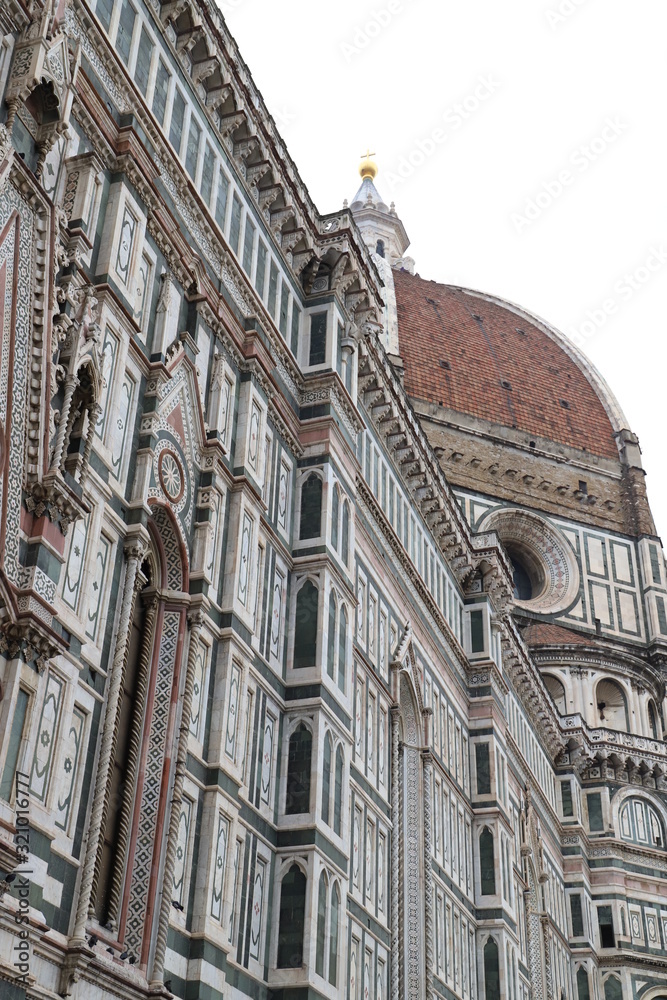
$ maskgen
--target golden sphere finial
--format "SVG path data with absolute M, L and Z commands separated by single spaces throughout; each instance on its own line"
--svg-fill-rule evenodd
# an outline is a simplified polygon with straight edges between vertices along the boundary
M 368 151 L 362 155 L 359 170 L 362 179 L 370 178 L 372 180 L 376 177 L 378 170 L 377 166 L 372 158 L 375 154 Z

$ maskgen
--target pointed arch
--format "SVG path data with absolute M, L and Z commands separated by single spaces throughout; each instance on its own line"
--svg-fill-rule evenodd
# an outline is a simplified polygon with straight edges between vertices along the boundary
M 590 987 L 588 971 L 584 966 L 580 966 L 577 971 L 576 975 L 577 995 L 577 1000 L 590 1000 Z
M 319 877 L 318 891 L 317 918 L 316 943 L 316 971 L 317 975 L 324 977 L 325 971 L 326 924 L 327 920 L 328 898 L 328 886 L 326 873 L 323 869 Z
M 488 827 L 484 827 L 480 834 L 479 841 L 480 875 L 481 895 L 495 895 L 496 891 L 495 864 L 495 857 L 494 836 L 492 832 Z
M 489 936 L 484 946 L 483 958 L 484 974 L 485 1000 L 497 1000 L 500 996 L 500 982 L 499 951 L 498 946 L 494 938 Z
M 187 592 L 189 587 L 188 559 L 174 514 L 171 510 L 151 499 L 149 503 L 151 511 L 148 527 L 155 548 L 159 554 L 160 578 L 156 583 L 161 589 L 179 592 Z
M 317 649 L 318 617 L 319 589 L 313 581 L 307 578 L 297 593 L 294 633 L 294 643 L 293 666 L 295 670 L 316 665 Z
M 323 481 L 321 475 L 313 471 L 304 480 L 301 487 L 300 500 L 300 521 L 299 540 L 305 540 L 321 537 L 321 524 Z
M 295 861 L 282 878 L 280 896 L 277 968 L 300 968 L 303 964 L 303 950 L 307 876 Z
M 302 720 L 289 737 L 285 813 L 290 814 L 308 813 L 310 809 L 311 770 L 312 748 L 312 733 Z

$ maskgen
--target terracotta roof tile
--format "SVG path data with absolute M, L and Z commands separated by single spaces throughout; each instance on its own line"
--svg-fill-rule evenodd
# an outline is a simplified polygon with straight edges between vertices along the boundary
M 513 428 L 606 458 L 619 458 L 611 424 L 601 400 L 583 372 L 555 341 L 528 319 L 501 305 L 455 287 L 434 283 L 400 270 L 394 271 L 400 350 L 405 366 L 405 388 L 414 399 L 437 403 L 448 409 Z
M 545 623 L 537 623 L 527 626 L 522 632 L 523 639 L 528 646 L 553 645 L 571 645 L 575 644 L 590 645 L 595 643 L 595 638 L 566 628 L 555 624 Z

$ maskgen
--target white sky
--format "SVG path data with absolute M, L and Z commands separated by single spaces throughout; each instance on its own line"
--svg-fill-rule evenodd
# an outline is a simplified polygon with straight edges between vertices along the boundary
M 483 290 L 517 302 L 572 336 L 594 314 L 580 343 L 610 385 L 641 442 L 650 500 L 659 531 L 667 544 L 667 469 L 664 462 L 665 310 L 667 287 L 665 61 L 667 7 L 662 0 L 444 0 L 343 0 L 315 4 L 301 0 L 217 0 L 319 211 L 335 211 L 357 191 L 359 156 L 370 146 L 381 169 L 375 184 L 386 201 L 394 200 L 413 244 L 409 250 L 422 277 Z M 420 156 L 419 147 L 439 128 L 430 154 Z M 542 194 L 527 223 L 527 203 Z M 559 191 L 555 183 L 563 170 L 568 183 Z

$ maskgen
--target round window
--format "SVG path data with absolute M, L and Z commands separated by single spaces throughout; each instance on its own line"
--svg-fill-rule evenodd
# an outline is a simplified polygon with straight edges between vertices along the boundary
M 569 544 L 561 533 L 544 519 L 526 511 L 504 508 L 490 513 L 483 523 L 481 531 L 495 531 L 503 544 L 512 565 L 513 587 L 515 604 L 540 613 L 551 613 L 563 611 L 577 600 L 579 593 L 579 571 L 575 555 Z

